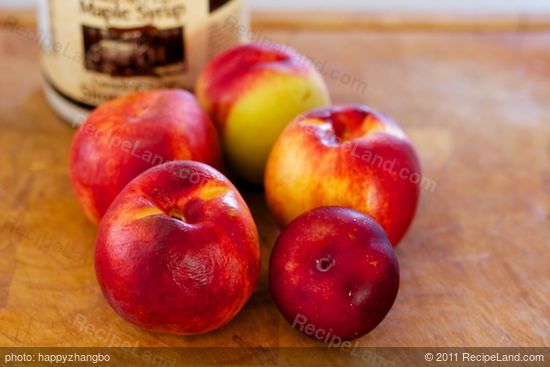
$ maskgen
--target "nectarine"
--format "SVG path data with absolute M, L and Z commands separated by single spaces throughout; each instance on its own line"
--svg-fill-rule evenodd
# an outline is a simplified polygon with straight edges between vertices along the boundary
M 414 148 L 399 126 L 383 115 L 365 106 L 339 106 L 318 109 L 297 117 L 282 133 L 273 147 L 266 168 L 264 185 L 268 204 L 277 221 L 282 225 L 286 225 L 299 215 L 311 209 L 322 206 L 341 206 L 350 207 L 370 215 L 383 227 L 395 247 L 407 230 L 413 218 L 419 197 L 420 165 Z
M 217 167 L 221 166 L 221 151 L 216 129 L 206 113 L 202 111 L 194 96 L 184 90 L 159 90 L 129 94 L 106 103 L 93 111 L 74 136 L 70 156 L 70 171 L 73 189 L 81 206 L 89 218 L 96 223 L 100 220 L 116 196 L 128 182 L 150 167 L 169 161 L 181 159 L 189 159 L 203 162 Z
M 98 281 L 108 302 L 118 314 L 127 320 L 148 330 L 178 334 L 193 334 L 204 333 L 220 327 L 230 321 L 249 299 L 258 279 L 260 261 L 257 229 L 246 203 L 232 184 L 219 172 L 205 164 L 189 161 L 175 161 L 156 166 L 146 171 L 130 182 L 117 197 L 100 223 L 95 250 L 95 267 Z
M 337 207 L 321 207 L 308 212 L 298 217 L 285 228 L 274 246 L 270 261 L 269 276 L 271 293 L 280 311 L 292 326 L 308 336 L 336 345 L 343 341 L 359 337 L 369 332 L 382 321 L 394 303 L 399 288 L 399 267 L 390 242 L 383 230 L 372 218 L 349 208 Z
M 306 58 L 288 47 L 273 44 L 262 43 L 241 45 L 231 49 L 214 58 L 201 73 L 196 88 L 197 96 L 202 106 L 209 113 L 220 130 L 229 165 L 242 178 L 254 183 L 261 183 L 266 161 L 273 143 L 284 128 L 296 116 L 313 108 L 329 104 L 328 89 L 320 74 Z

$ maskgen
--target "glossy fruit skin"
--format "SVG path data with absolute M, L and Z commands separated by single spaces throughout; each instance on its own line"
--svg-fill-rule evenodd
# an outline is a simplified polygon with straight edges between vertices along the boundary
M 330 100 L 327 87 L 322 77 L 309 60 L 289 47 L 270 43 L 252 43 L 238 46 L 227 51 L 214 58 L 201 73 L 196 86 L 197 96 L 202 106 L 210 115 L 220 131 L 228 163 L 232 169 L 239 177 L 256 184 L 261 184 L 266 161 L 273 143 L 284 128 L 299 114 L 320 106 L 328 105 Z
M 98 282 L 108 303 L 123 318 L 150 331 L 187 335 L 205 333 L 221 327 L 232 319 L 249 299 L 257 282 L 260 265 L 259 243 L 257 229 L 246 203 L 232 184 L 219 172 L 205 164 L 189 161 L 175 161 L 153 167 L 140 175 L 127 185 L 113 203 L 100 223 L 95 250 L 95 266 Z
M 381 114 L 365 106 L 334 106 L 314 110 L 296 118 L 279 137 L 272 150 L 267 164 L 264 181 L 267 202 L 277 222 L 283 227 L 299 215 L 314 208 L 324 206 L 341 206 L 350 207 L 373 217 L 384 229 L 393 245 L 397 246 L 412 222 L 419 198 L 421 169 L 414 147 L 397 124 Z
M 218 168 L 222 163 L 220 142 L 215 127 L 208 116 L 200 107 L 194 96 L 183 90 L 172 89 L 133 93 L 110 101 L 95 109 L 74 136 L 70 154 L 70 173 L 73 190 L 83 210 L 92 222 L 98 223 L 116 196 L 128 182 L 144 171 L 151 167 L 168 161 L 189 159 L 203 162 Z
M 390 242 L 382 229 L 371 217 L 349 208 L 337 207 L 321 207 L 303 214 L 285 228 L 275 244 L 270 261 L 269 275 L 271 294 L 280 311 L 291 325 L 306 335 L 330 343 L 354 339 L 366 334 L 378 325 L 384 318 L 392 307 L 399 288 L 399 267 Z

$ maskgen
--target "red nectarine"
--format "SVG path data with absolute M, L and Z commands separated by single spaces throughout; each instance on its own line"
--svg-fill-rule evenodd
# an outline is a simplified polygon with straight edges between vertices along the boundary
M 130 182 L 117 197 L 100 223 L 95 252 L 95 265 L 98 281 L 109 304 L 125 319 L 148 330 L 181 334 L 194 334 L 207 332 L 220 327 L 231 320 L 249 299 L 257 281 L 260 261 L 257 229 L 246 203 L 232 184 L 220 173 L 207 165 L 190 161 L 175 161 L 151 168 Z
M 297 117 L 282 133 L 275 144 L 268 160 L 264 181 L 267 202 L 276 219 L 281 225 L 285 225 L 301 214 L 316 207 L 332 205 L 350 207 L 370 215 L 383 227 L 395 247 L 407 230 L 413 218 L 419 197 L 420 167 L 414 148 L 401 129 L 388 118 L 364 106 L 341 106 L 318 109 Z
M 221 166 L 221 153 L 216 130 L 209 118 L 200 108 L 194 96 L 184 90 L 159 90 L 129 94 L 106 103 L 93 111 L 74 136 L 70 157 L 70 171 L 74 192 L 86 214 L 94 222 L 98 222 L 106 211 L 116 196 L 128 182 L 150 167 L 169 161 L 181 159 L 189 159 L 203 162 L 217 167 Z
M 301 215 L 285 228 L 274 246 L 270 262 L 269 276 L 271 293 L 280 311 L 292 326 L 308 336 L 334 344 L 359 337 L 367 333 L 379 324 L 390 310 L 396 297 L 399 285 L 399 267 L 390 242 L 382 228 L 370 217 L 352 209 L 340 207 L 320 207 Z

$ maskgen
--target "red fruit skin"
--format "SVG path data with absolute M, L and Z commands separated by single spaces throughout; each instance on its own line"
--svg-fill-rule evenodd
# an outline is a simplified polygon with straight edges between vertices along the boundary
M 399 287 L 399 267 L 391 245 L 382 228 L 370 217 L 352 209 L 340 207 L 321 207 L 303 214 L 285 228 L 275 244 L 270 261 L 269 277 L 271 294 L 281 312 L 291 325 L 306 335 L 330 343 L 357 338 L 367 333 L 377 326 L 385 317 L 394 303 Z
M 421 168 L 415 149 L 398 125 L 383 115 L 365 106 L 334 106 L 314 110 L 298 117 L 283 131 L 272 149 L 265 171 L 264 182 L 267 203 L 277 222 L 283 227 L 299 215 L 314 208 L 324 206 L 340 206 L 349 207 L 372 216 L 385 230 L 392 244 L 396 246 L 406 233 L 414 217 L 420 193 Z
M 102 105 L 93 111 L 74 136 L 70 154 L 70 173 L 73 190 L 81 206 L 91 221 L 97 224 L 116 196 L 128 182 L 150 167 L 173 160 L 193 160 L 200 161 L 219 168 L 222 162 L 220 144 L 215 127 L 206 113 L 202 111 L 194 96 L 186 91 L 173 89 L 133 93 L 113 100 Z
M 150 331 L 187 335 L 203 333 L 216 329 L 230 321 L 249 299 L 257 282 L 260 265 L 258 233 L 254 221 L 246 204 L 234 186 L 219 172 L 205 164 L 189 161 L 176 161 L 154 167 L 141 174 L 123 189 L 100 222 L 95 249 L 95 266 L 97 278 L 106 299 L 116 312 L 125 319 Z

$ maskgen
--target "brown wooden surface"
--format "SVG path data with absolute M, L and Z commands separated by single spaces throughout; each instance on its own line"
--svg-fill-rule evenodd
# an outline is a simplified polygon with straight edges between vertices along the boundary
M 253 15 L 253 26 L 264 29 L 282 29 L 349 30 L 366 30 L 400 31 L 413 30 L 478 31 L 534 31 L 543 29 L 550 30 L 550 13 L 535 14 L 522 12 L 486 14 L 466 13 L 409 12 L 380 12 L 358 11 L 353 13 L 347 12 L 327 12 L 326 11 L 255 11 Z
M 331 12 L 311 10 L 305 11 L 253 10 L 251 20 L 252 25 L 255 29 L 268 30 L 278 30 L 282 29 L 291 30 L 301 29 L 316 30 L 369 30 L 392 31 L 428 30 L 463 31 L 519 31 L 524 32 L 546 30 L 550 29 L 550 12 L 539 13 L 518 11 L 514 12 L 482 14 L 463 12 L 456 13 L 440 12 L 407 12 L 331 11 Z M 10 24 L 15 18 L 19 24 L 29 27 L 34 27 L 36 23 L 36 17 L 33 10 L 20 10 L 16 12 L 0 8 L 0 24 Z
M 263 37 L 290 44 L 322 64 L 326 64 L 366 84 L 366 89 L 327 76 L 335 103 L 366 103 L 397 119 L 412 138 L 420 155 L 425 175 L 436 183 L 435 191 L 425 190 L 412 228 L 397 250 L 401 268 L 401 287 L 395 306 L 378 328 L 358 341 L 363 346 L 550 346 L 550 58 L 550 32 L 513 33 L 326 31 L 272 29 L 262 32 Z M 268 294 L 266 275 L 269 252 L 277 233 L 260 193 L 246 193 L 261 232 L 263 269 L 257 292 L 233 322 L 216 332 L 197 337 L 180 337 L 148 333 L 120 319 L 105 302 L 96 283 L 91 260 L 96 228 L 86 220 L 72 194 L 67 171 L 67 153 L 74 130 L 59 120 L 48 106 L 41 91 L 37 48 L 31 33 L 0 29 L 0 346 L 108 346 L 108 341 L 89 330 L 98 330 L 136 346 L 301 346 L 322 345 L 295 332 L 279 315 Z

